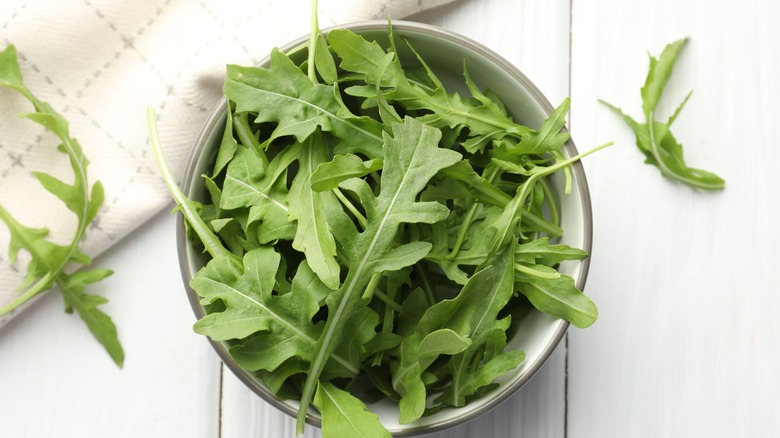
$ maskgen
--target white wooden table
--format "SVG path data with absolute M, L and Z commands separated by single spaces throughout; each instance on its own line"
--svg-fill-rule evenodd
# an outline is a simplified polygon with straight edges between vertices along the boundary
M 616 0 L 468 0 L 413 18 L 470 36 L 499 52 L 528 75 L 554 104 L 572 95 L 571 131 L 581 150 L 613 139 L 617 145 L 585 160 L 593 204 L 595 241 L 587 290 L 600 307 L 600 320 L 589 330 L 572 330 L 543 370 L 513 398 L 479 419 L 441 437 L 780 437 L 780 288 L 777 284 L 780 205 L 778 200 L 780 149 L 772 135 L 780 117 L 779 2 L 767 0 L 720 1 L 666 0 L 651 2 Z M 174 238 L 174 218 L 163 212 L 96 262 L 117 272 L 96 291 L 111 299 L 105 310 L 114 318 L 127 354 L 124 370 L 117 370 L 77 318 L 63 313 L 60 296 L 52 293 L 0 331 L 0 437 L 160 437 L 221 438 L 294 436 L 293 420 L 274 410 L 244 387 L 222 366 L 206 340 L 190 331 L 194 320 L 179 277 Z M 643 164 L 632 135 L 617 117 L 596 102 L 601 97 L 638 116 L 640 109 L 639 89 L 647 71 L 647 51 L 657 55 L 667 42 L 689 35 L 660 111 L 669 113 L 692 87 L 696 91 L 673 131 L 684 147 L 689 164 L 719 173 L 728 184 L 723 193 L 701 193 L 662 178 L 655 168 Z M 320 436 L 312 427 L 305 436 Z

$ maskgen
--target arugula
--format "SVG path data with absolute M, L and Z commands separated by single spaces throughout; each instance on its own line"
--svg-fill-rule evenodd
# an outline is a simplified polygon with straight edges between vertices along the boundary
M 223 88 L 224 93 L 236 105 L 236 113 L 252 113 L 255 123 L 276 122 L 278 126 L 271 135 L 271 139 L 290 135 L 294 136 L 301 142 L 314 132 L 317 127 L 336 136 L 342 141 L 339 149 L 349 152 L 360 152 L 370 157 L 381 157 L 382 125 L 367 116 L 359 117 L 351 113 L 346 107 L 342 106 L 334 94 L 333 86 L 313 83 L 286 55 L 275 49 L 271 55 L 271 63 L 269 69 L 231 65 L 227 67 L 227 79 Z M 268 108 L 278 108 L 275 112 L 263 111 Z
M 635 134 L 637 147 L 646 155 L 646 163 L 656 166 L 661 172 L 663 176 L 679 181 L 692 187 L 708 190 L 722 190 L 725 186 L 725 181 L 713 173 L 699 169 L 688 167 L 683 158 L 682 145 L 678 143 L 671 131 L 671 126 L 676 119 L 691 96 L 692 91 L 688 94 L 670 117 L 666 123 L 657 121 L 654 115 L 679 53 L 687 41 L 686 37 L 667 45 L 658 59 L 650 55 L 650 68 L 644 85 L 641 89 L 643 104 L 642 108 L 646 123 L 639 123 L 617 107 L 602 100 L 600 101 L 621 116 Z
M 323 438 L 334 438 L 355 437 L 372 438 L 391 437 L 390 433 L 381 425 L 376 415 L 367 410 L 362 402 L 347 391 L 342 390 L 328 382 L 319 382 L 314 402 L 322 413 L 323 421 L 322 425 L 323 433 Z
M 303 421 L 317 381 L 327 358 L 340 342 L 340 338 L 347 329 L 349 318 L 362 303 L 362 294 L 373 276 L 384 271 L 394 271 L 415 264 L 429 252 L 432 244 L 425 242 L 411 242 L 398 246 L 394 245 L 397 232 L 402 223 L 434 223 L 444 219 L 450 213 L 443 205 L 433 202 L 415 202 L 416 196 L 439 170 L 455 163 L 461 159 L 461 155 L 453 151 L 439 148 L 438 143 L 441 136 L 439 131 L 413 118 L 406 118 L 403 123 L 392 125 L 392 137 L 385 133 L 384 151 L 384 166 L 381 178 L 381 191 L 375 199 L 366 199 L 363 207 L 371 210 L 365 231 L 360 233 L 354 228 L 343 222 L 337 225 L 345 228 L 338 231 L 342 245 L 351 249 L 348 256 L 350 268 L 341 288 L 329 295 L 326 300 L 329 311 L 329 317 L 315 349 L 306 384 L 303 388 L 299 424 Z
M 230 104 L 220 149 L 203 182 L 210 198 L 199 203 L 184 196 L 167 169 L 156 134 L 153 110 L 149 112 L 150 136 L 164 179 L 186 220 L 193 244 L 204 249 L 210 259 L 190 283 L 208 314 L 194 325 L 197 332 L 228 344 L 230 353 L 239 365 L 252 372 L 276 394 L 300 400 L 297 426 L 300 434 L 312 403 L 322 415 L 323 437 L 388 436 L 375 416 L 367 411 L 365 403 L 386 397 L 399 403 L 401 423 L 413 422 L 427 413 L 450 406 L 458 407 L 496 387 L 494 381 L 520 365 L 526 354 L 506 348 L 523 318 L 533 307 L 584 328 L 596 321 L 597 307 L 558 269 L 565 261 L 586 258 L 586 252 L 553 241 L 562 235 L 560 203 L 547 178 L 557 171 L 565 173 L 564 193 L 570 191 L 569 165 L 595 150 L 569 158 L 562 151 L 570 136 L 564 127 L 570 101 L 565 100 L 538 129 L 515 124 L 494 92 L 482 91 L 464 69 L 464 81 L 470 97 L 450 93 L 413 47 L 415 66 L 401 64 L 391 30 L 388 48 L 346 30 L 332 30 L 326 38 L 318 31 L 315 14 L 305 57 L 273 51 L 269 67 L 228 66 L 224 92 Z
M 32 173 L 45 189 L 60 199 L 77 218 L 77 224 L 70 242 L 64 245 L 56 244 L 46 239 L 49 229 L 27 227 L 16 221 L 6 209 L 0 206 L 0 217 L 6 224 L 11 234 L 9 257 L 11 263 L 15 263 L 19 250 L 23 249 L 31 255 L 27 268 L 27 275 L 18 289 L 24 291 L 15 299 L 0 309 L 0 315 L 7 314 L 31 299 L 57 286 L 63 295 L 66 312 L 71 313 L 75 310 L 86 324 L 88 328 L 118 366 L 123 367 L 124 353 L 118 338 L 116 328 L 110 317 L 97 308 L 108 301 L 104 298 L 86 293 L 86 285 L 99 281 L 113 273 L 107 269 L 80 270 L 73 272 L 65 270 L 71 265 L 89 266 L 91 259 L 79 249 L 79 245 L 86 232 L 88 226 L 96 216 L 104 198 L 103 187 L 99 181 L 90 186 L 87 177 L 88 162 L 77 140 L 70 136 L 68 122 L 47 103 L 40 100 L 24 85 L 15 47 L 10 45 L 0 53 L 0 86 L 15 90 L 32 104 L 35 111 L 21 116 L 39 124 L 54 134 L 61 142 L 57 150 L 67 155 L 74 174 L 74 181 L 70 184 L 45 173 L 37 172 Z
M 330 191 L 320 192 L 314 191 L 312 185 L 312 179 L 316 168 L 330 158 L 322 135 L 316 131 L 303 142 L 298 160 L 298 169 L 290 188 L 288 217 L 297 221 L 295 236 L 292 244 L 293 248 L 303 253 L 312 269 L 328 288 L 336 290 L 339 286 L 340 267 L 336 259 L 336 243 L 326 219 L 326 206 L 338 204 L 337 196 Z
M 328 39 L 333 50 L 342 59 L 340 67 L 348 72 L 355 73 L 368 84 L 378 84 L 384 91 L 381 96 L 389 102 L 402 104 L 406 109 L 431 111 L 433 114 L 421 116 L 420 120 L 438 128 L 448 127 L 455 129 L 468 128 L 470 139 L 463 143 L 463 148 L 472 153 L 485 147 L 491 140 L 503 138 L 508 135 L 513 135 L 519 138 L 532 132 L 530 128 L 513 123 L 507 114 L 492 100 L 483 95 L 467 76 L 469 87 L 478 99 L 480 105 L 475 105 L 456 94 L 447 93 L 443 85 L 419 56 L 429 79 L 435 87 L 431 91 L 408 78 L 397 56 L 393 56 L 388 66 L 385 60 L 388 54 L 378 43 L 368 41 L 348 29 L 335 29 L 329 33 Z M 348 94 L 365 97 L 375 97 L 376 91 L 373 85 L 351 86 L 345 90 Z

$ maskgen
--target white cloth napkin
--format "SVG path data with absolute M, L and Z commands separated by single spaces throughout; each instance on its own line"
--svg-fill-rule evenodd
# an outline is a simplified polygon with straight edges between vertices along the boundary
M 150 151 L 144 111 L 149 104 L 158 110 L 161 139 L 174 175 L 180 176 L 201 124 L 220 97 L 226 63 L 255 64 L 273 49 L 310 32 L 310 0 L 59 0 L 55 1 L 3 0 L 0 9 L 0 49 L 11 43 L 17 48 L 26 85 L 41 99 L 47 101 L 70 122 L 71 135 L 79 140 L 91 164 L 88 169 L 91 182 L 102 180 L 106 195 L 103 208 L 88 231 L 81 248 L 93 257 L 117 242 L 171 202 L 157 170 Z M 19 221 L 28 226 L 49 228 L 55 242 L 66 243 L 75 225 L 75 218 L 60 201 L 42 188 L 30 172 L 43 171 L 69 181 L 73 178 L 65 155 L 56 152 L 57 140 L 31 121 L 18 119 L 18 114 L 32 110 L 30 104 L 10 90 L 0 89 L 0 203 Z M 320 27 L 375 18 L 400 18 L 453 0 L 319 0 Z M 16 289 L 23 277 L 27 259 L 21 257 L 13 267 L 7 259 L 9 232 L 0 222 L 0 308 L 20 294 Z M 0 327 L 11 318 L 0 316 Z

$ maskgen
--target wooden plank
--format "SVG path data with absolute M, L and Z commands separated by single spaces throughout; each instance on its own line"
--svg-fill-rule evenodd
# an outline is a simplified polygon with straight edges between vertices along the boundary
M 780 174 L 773 168 L 780 157 L 773 131 L 780 114 L 776 100 L 780 93 L 780 63 L 774 54 L 780 34 L 776 21 L 780 11 L 779 3 L 753 0 L 737 2 L 673 1 L 641 2 L 574 0 L 573 12 L 572 131 L 581 149 L 612 139 L 618 145 L 586 160 L 595 216 L 595 243 L 588 288 L 600 307 L 600 319 L 592 329 L 570 333 L 568 437 L 601 437 L 780 436 L 779 320 L 780 302 L 775 272 L 780 258 L 774 246 L 780 241 L 777 220 L 780 208 L 774 189 L 780 185 Z M 602 97 L 638 117 L 642 111 L 639 91 L 648 69 L 647 51 L 658 55 L 665 44 L 686 35 L 691 38 L 681 55 L 659 112 L 664 120 L 691 88 L 696 90 L 673 128 L 690 165 L 717 172 L 728 181 L 724 193 L 702 193 L 662 178 L 656 168 L 644 164 L 631 133 L 615 115 L 595 102 Z
M 569 48 L 569 0 L 537 1 L 480 0 L 476 1 L 463 1 L 435 9 L 413 17 L 414 20 L 436 25 L 462 34 L 490 47 L 522 70 L 548 97 L 555 106 L 568 94 Z M 544 367 L 517 395 L 478 419 L 446 433 L 430 435 L 437 438 L 463 438 L 476 436 L 495 438 L 505 438 L 523 436 L 543 438 L 564 437 L 564 391 L 565 349 L 562 345 Z M 223 388 L 222 421 L 222 438 L 253 437 L 294 437 L 293 421 L 258 398 L 226 370 Z M 319 437 L 319 431 L 309 427 L 306 437 Z
M 224 367 L 222 399 L 222 438 L 255 437 L 262 438 L 269 437 L 290 438 L 295 437 L 295 418 L 283 413 L 248 389 L 234 376 L 230 370 Z M 303 438 L 317 438 L 322 436 L 319 428 L 307 426 Z
M 124 369 L 118 369 L 77 316 L 64 314 L 62 300 L 57 292 L 46 296 L 0 331 L 0 420 L 3 437 L 168 437 L 177 436 L 215 438 L 218 433 L 219 397 L 219 362 L 206 340 L 192 332 L 193 314 L 185 297 L 177 261 L 173 218 L 167 212 L 156 217 L 96 261 L 95 266 L 114 269 L 116 273 L 90 290 L 111 300 L 103 308 L 115 320 L 126 355 Z

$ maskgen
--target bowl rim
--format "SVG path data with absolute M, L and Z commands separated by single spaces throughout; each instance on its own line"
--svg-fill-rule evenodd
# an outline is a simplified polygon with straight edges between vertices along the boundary
M 491 410 L 516 393 L 543 367 L 566 333 L 570 323 L 557 319 L 555 331 L 543 349 L 539 359 L 530 366 L 523 375 L 506 386 L 500 393 L 491 395 L 491 399 L 479 407 L 452 418 L 435 423 L 416 427 L 414 425 L 392 432 L 393 436 L 415 436 L 437 432 L 466 423 Z M 465 47 L 485 57 L 506 73 L 527 91 L 548 117 L 555 108 L 536 86 L 516 67 L 496 52 L 486 46 L 463 35 L 429 24 L 403 20 L 392 20 L 392 30 L 403 32 L 408 31 L 446 40 Z M 583 248 L 589 255 L 579 262 L 576 285 L 579 290 L 584 290 L 589 270 L 593 230 L 590 194 L 583 166 L 579 160 L 570 167 L 577 182 L 577 192 L 581 202 L 583 218 Z M 180 187 L 188 197 L 195 179 L 194 171 L 206 146 L 211 133 L 221 122 L 227 108 L 227 99 L 223 96 L 209 114 L 195 141 L 183 174 Z M 258 385 L 249 372 L 239 367 L 230 355 L 224 343 L 206 337 L 223 362 L 240 381 L 267 402 L 295 419 L 298 410 L 276 397 L 273 393 Z M 183 214 L 178 211 L 176 221 L 177 249 L 181 274 L 189 302 L 198 320 L 206 315 L 198 297 L 189 284 L 192 277 L 186 232 Z M 368 20 L 332 26 L 322 30 L 325 35 L 331 30 L 347 28 L 357 33 L 364 31 L 387 30 L 388 20 Z M 298 49 L 308 41 L 309 36 L 305 35 L 279 48 L 286 53 Z M 321 417 L 310 412 L 305 419 L 308 424 L 321 428 Z M 571 137 L 564 145 L 569 156 L 577 155 L 577 150 Z M 270 54 L 258 62 L 257 66 L 267 66 L 270 62 Z

